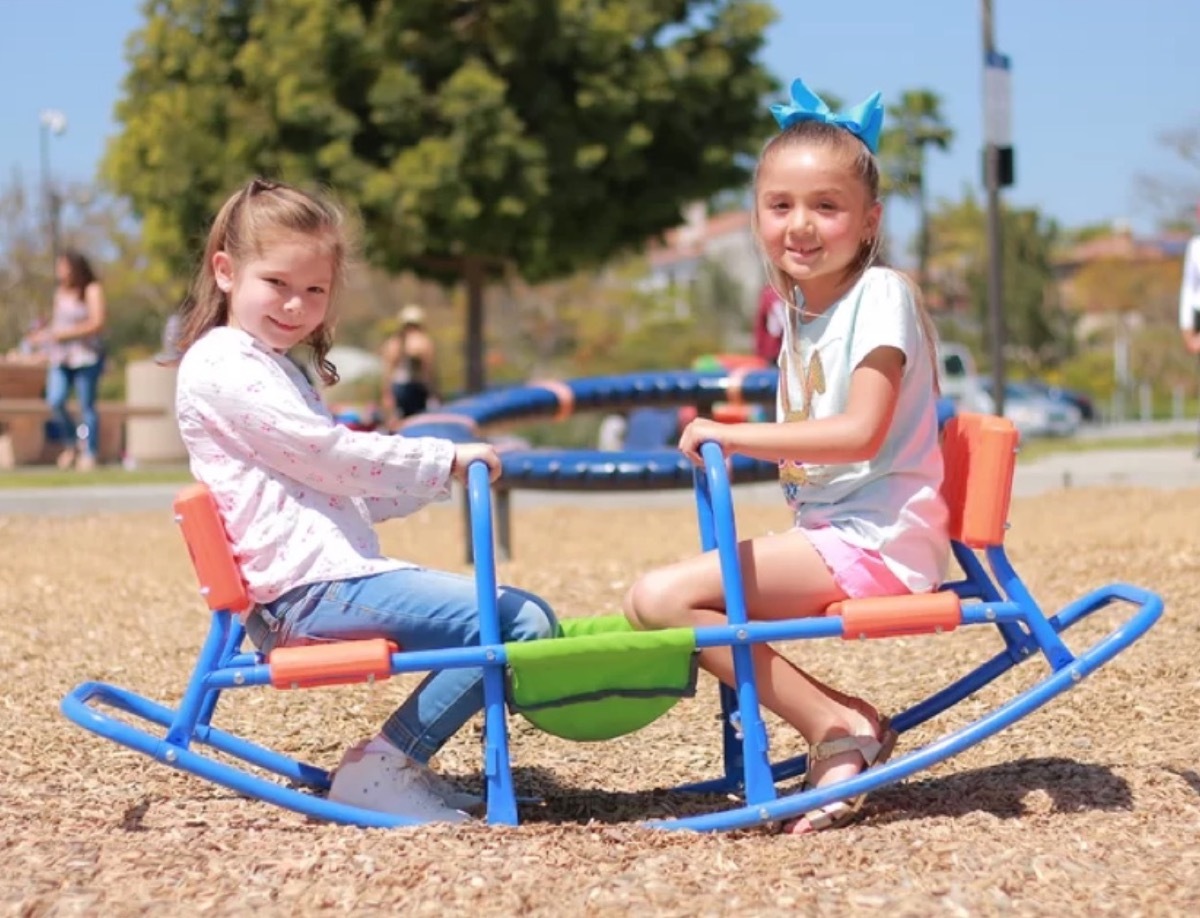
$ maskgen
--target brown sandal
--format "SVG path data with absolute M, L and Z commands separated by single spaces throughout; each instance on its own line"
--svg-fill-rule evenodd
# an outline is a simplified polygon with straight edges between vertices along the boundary
M 858 752 L 865 764 L 864 771 L 887 762 L 895 747 L 899 735 L 885 716 L 879 719 L 879 735 L 857 735 L 841 737 L 809 746 L 808 765 L 810 772 L 814 763 L 847 752 Z M 858 814 L 868 794 L 863 793 L 846 800 L 837 801 L 806 812 L 802 818 L 807 820 L 813 832 L 843 827 L 851 822 Z M 784 831 L 789 833 L 800 820 L 796 820 L 784 826 Z M 806 778 L 803 791 L 813 789 Z

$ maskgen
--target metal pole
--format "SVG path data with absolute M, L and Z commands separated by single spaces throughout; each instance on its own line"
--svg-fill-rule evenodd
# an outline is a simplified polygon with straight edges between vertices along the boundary
M 55 263 L 61 251 L 60 238 L 60 216 L 62 200 L 59 194 L 55 191 L 50 166 L 50 137 L 63 134 L 67 127 L 67 118 L 61 111 L 54 109 L 43 109 L 39 115 L 40 132 L 39 137 L 40 150 L 41 190 L 43 209 L 52 257 Z
M 52 260 L 56 261 L 57 257 L 56 236 L 54 225 L 53 205 L 51 199 L 51 186 L 49 152 L 49 128 L 44 116 L 39 125 L 40 178 L 41 206 L 44 224 L 43 228 L 51 245 L 51 254 Z
M 1001 206 L 999 190 L 999 150 L 996 144 L 985 137 L 985 179 L 987 198 L 987 237 L 988 259 L 987 296 L 991 343 L 992 387 L 995 414 L 1003 416 L 1005 375 L 1004 359 L 1005 329 L 1003 305 L 1003 276 Z M 992 0 L 981 0 L 983 47 L 985 63 L 995 50 L 992 5 Z

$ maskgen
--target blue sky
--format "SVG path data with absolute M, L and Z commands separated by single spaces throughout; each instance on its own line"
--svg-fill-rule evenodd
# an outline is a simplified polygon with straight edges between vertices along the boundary
M 1012 107 L 1018 183 L 1005 194 L 1013 204 L 1036 206 L 1068 226 L 1125 218 L 1140 231 L 1151 230 L 1155 214 L 1136 195 L 1135 177 L 1147 173 L 1186 175 L 1186 168 L 1158 142 L 1162 132 L 1200 124 L 1200 1 L 1187 0 L 994 0 L 997 47 L 1012 58 Z M 910 88 L 930 88 L 942 96 L 946 119 L 958 134 L 951 152 L 931 154 L 927 171 L 932 196 L 958 199 L 968 186 L 978 190 L 982 136 L 982 42 L 978 0 L 856 0 L 852 3 L 775 0 L 781 17 L 769 34 L 764 61 L 785 83 L 801 75 L 809 85 L 855 102 L 878 89 L 889 99 Z M 60 108 L 69 118 L 68 130 L 51 143 L 51 169 L 62 178 L 87 180 L 93 177 L 107 137 L 116 130 L 112 115 L 124 70 L 124 42 L 140 21 L 139 0 L 0 0 L 0 169 L 6 180 L 15 168 L 29 182 L 38 175 L 39 111 Z M 902 237 L 912 230 L 912 214 L 898 205 L 888 217 L 891 230 Z

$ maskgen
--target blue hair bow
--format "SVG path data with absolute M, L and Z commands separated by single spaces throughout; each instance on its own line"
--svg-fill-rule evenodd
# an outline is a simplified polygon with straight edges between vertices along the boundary
M 807 87 L 799 78 L 791 84 L 791 104 L 774 104 L 769 108 L 780 128 L 784 129 L 797 122 L 808 120 L 819 121 L 845 129 L 863 141 L 872 153 L 877 153 L 884 116 L 884 109 L 881 103 L 881 95 L 878 91 L 858 105 L 843 112 L 834 113 L 824 101 Z

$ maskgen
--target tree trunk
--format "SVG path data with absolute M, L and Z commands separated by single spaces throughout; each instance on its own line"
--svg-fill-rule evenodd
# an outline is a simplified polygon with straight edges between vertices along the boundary
M 485 274 L 483 261 L 468 255 L 463 262 L 463 274 L 467 288 L 467 326 L 464 341 L 464 363 L 466 371 L 466 393 L 482 392 L 486 384 L 484 360 L 484 282 Z

